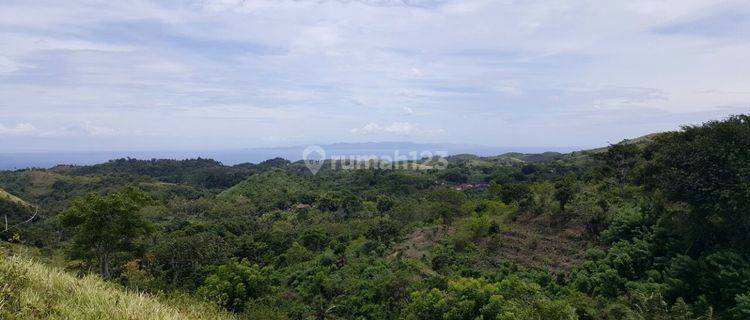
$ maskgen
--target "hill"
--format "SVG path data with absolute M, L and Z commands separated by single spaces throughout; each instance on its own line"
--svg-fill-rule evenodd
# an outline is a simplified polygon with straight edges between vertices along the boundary
M 30 205 L 25 201 L 15 196 L 0 188 L 0 200 L 5 200 L 26 207 L 30 207 Z
M 224 191 L 217 196 L 221 199 L 232 199 L 243 198 L 248 199 L 258 207 L 267 209 L 274 208 L 282 209 L 287 208 L 295 202 L 299 202 L 305 191 L 311 188 L 309 184 L 297 177 L 279 170 L 272 170 L 251 176 L 247 179 Z
M 638 146 L 643 147 L 655 141 L 657 137 L 664 135 L 664 132 L 658 133 L 653 133 L 631 139 L 626 139 L 620 142 L 626 144 L 633 144 Z M 574 152 L 571 154 L 578 154 L 582 153 L 586 154 L 599 153 L 604 152 L 609 149 L 610 146 L 606 146 L 604 147 L 596 148 L 588 150 L 583 150 L 579 152 Z
M 145 159 L 191 159 L 199 157 L 215 159 L 226 165 L 235 165 L 249 162 L 258 163 L 268 159 L 279 157 L 294 161 L 300 160 L 303 152 L 309 146 L 303 145 L 298 146 L 207 151 L 177 151 L 79 152 L 20 153 L 9 154 L 0 152 L 0 170 L 14 170 L 26 168 L 50 168 L 60 165 L 89 166 L 103 163 L 111 159 L 126 158 Z M 369 143 L 337 143 L 320 145 L 329 156 L 336 155 L 388 155 L 393 156 L 395 151 L 402 155 L 406 155 L 413 151 L 419 153 L 424 151 L 435 152 L 441 151 L 450 154 L 470 153 L 482 156 L 488 156 L 511 152 L 536 153 L 550 150 L 564 152 L 572 151 L 576 148 L 562 147 L 553 147 L 549 148 L 539 147 L 494 147 L 459 144 L 435 143 L 431 144 L 400 142 L 373 142 Z M 98 170 L 107 168 L 96 168 Z
M 375 167 L 330 160 L 314 175 L 303 162 L 276 158 L 261 163 L 230 166 L 211 160 L 115 160 L 98 166 L 8 171 L 0 171 L 0 187 L 40 208 L 40 216 L 4 237 L 39 249 L 46 265 L 22 255 L 0 262 L 0 319 L 37 318 L 167 318 L 173 313 L 186 318 L 214 317 L 215 310 L 190 298 L 166 299 L 162 294 L 204 298 L 244 319 L 495 319 L 508 314 L 514 319 L 706 319 L 729 320 L 750 319 L 750 220 L 745 213 L 750 212 L 750 116 L 740 116 L 657 136 L 647 136 L 600 148 L 566 153 L 506 153 L 493 156 L 460 153 L 443 159 L 422 159 L 407 167 Z M 82 275 L 109 267 L 107 284 L 96 277 L 74 278 L 48 265 L 60 266 Z M 96 249 L 117 241 L 107 236 L 116 234 L 122 242 L 105 256 Z M 7 214 L 11 223 L 25 216 Z M 1 203 L 22 206 L 4 199 Z
M 21 255 L 4 256 L 0 251 L 0 318 L 9 320 L 20 319 L 234 319 L 232 315 L 219 311 L 215 306 L 183 297 L 167 299 L 125 290 L 118 285 L 102 281 L 99 277 L 91 276 L 79 278 L 53 267 L 47 266 L 31 258 Z

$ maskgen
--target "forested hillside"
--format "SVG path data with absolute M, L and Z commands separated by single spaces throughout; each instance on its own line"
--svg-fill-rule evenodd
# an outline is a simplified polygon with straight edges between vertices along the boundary
M 56 305 L 62 296 L 47 297 L 47 286 L 77 286 L 76 281 L 107 290 L 128 290 L 157 296 L 181 294 L 219 307 L 239 318 L 264 319 L 750 319 L 750 117 L 741 115 L 592 150 L 563 154 L 508 154 L 491 157 L 452 156 L 444 169 L 434 167 L 424 158 L 409 169 L 334 170 L 327 166 L 314 176 L 303 163 L 274 159 L 262 163 L 227 166 L 211 160 L 115 160 L 100 165 L 0 172 L 0 188 L 15 197 L 0 196 L 0 209 L 12 219 L 21 221 L 30 214 L 27 203 L 40 207 L 39 215 L 26 225 L 0 234 L 3 240 L 37 248 L 49 256 L 65 256 L 63 266 L 69 274 L 100 275 L 77 280 L 70 275 L 6 254 L 0 265 L 0 313 L 7 319 L 25 319 L 29 313 L 17 313 L 18 307 L 35 314 Z M 17 284 L 7 279 L 34 272 L 52 272 L 62 280 L 29 278 L 32 284 Z M 153 318 L 110 311 L 87 313 L 125 319 Z M 135 294 L 116 293 L 122 299 L 146 299 Z M 68 289 L 65 294 L 82 296 L 91 294 Z M 105 308 L 92 302 L 83 308 Z M 213 318 L 196 312 L 190 316 Z

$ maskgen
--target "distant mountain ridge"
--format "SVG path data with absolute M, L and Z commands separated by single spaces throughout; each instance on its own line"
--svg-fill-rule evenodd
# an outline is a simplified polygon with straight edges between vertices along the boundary
M 147 159 L 186 159 L 203 158 L 214 159 L 226 165 L 233 165 L 243 163 L 259 163 L 266 160 L 276 158 L 282 158 L 292 161 L 302 160 L 303 151 L 309 146 L 291 146 L 289 147 L 261 148 L 252 148 L 232 150 L 176 151 L 124 151 L 102 152 L 12 153 L 0 154 L 0 170 L 12 170 L 30 168 L 49 168 L 59 165 L 91 165 L 105 162 L 112 159 L 124 158 Z M 472 154 L 480 156 L 494 156 L 511 152 L 526 153 L 541 153 L 547 151 L 569 152 L 578 149 L 571 147 L 498 147 L 442 143 L 384 142 L 366 142 L 364 143 L 338 143 L 317 145 L 325 151 L 327 157 L 334 156 L 353 156 L 357 155 L 392 156 L 398 151 L 398 155 L 408 155 L 411 151 L 420 154 L 424 152 L 444 152 L 448 155 L 467 154 Z

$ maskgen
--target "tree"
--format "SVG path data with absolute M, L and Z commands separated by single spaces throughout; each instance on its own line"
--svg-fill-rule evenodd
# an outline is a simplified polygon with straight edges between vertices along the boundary
M 566 204 L 568 204 L 573 198 L 577 192 L 576 188 L 577 186 L 576 179 L 574 174 L 569 174 L 558 180 L 555 184 L 555 191 L 554 196 L 559 202 L 560 207 L 560 211 L 564 212 Z
M 216 264 L 225 261 L 230 254 L 230 247 L 221 236 L 213 233 L 205 232 L 194 234 L 184 234 L 184 232 L 174 232 L 164 236 L 158 237 L 158 241 L 151 247 L 149 254 L 154 257 L 153 267 L 161 273 L 161 277 L 165 282 L 174 286 L 187 284 L 197 279 L 194 274 L 206 265 Z
M 232 311 L 241 312 L 246 310 L 248 300 L 259 298 L 270 292 L 272 283 L 270 268 L 262 268 L 257 265 L 251 265 L 245 260 L 239 262 L 233 261 L 227 264 L 211 268 L 210 273 L 206 278 L 203 285 L 198 289 L 198 293 L 203 296 Z
M 466 173 L 462 170 L 459 168 L 453 168 L 447 170 L 443 173 L 439 177 L 449 182 L 456 183 L 464 183 L 468 181 L 468 177 Z
M 434 288 L 412 292 L 410 300 L 403 310 L 400 318 L 407 319 L 444 319 L 448 320 L 471 319 L 507 319 L 511 320 L 532 319 L 568 320 L 577 319 L 574 308 L 564 301 L 551 299 L 538 284 L 528 282 L 516 277 L 509 277 L 498 283 L 493 283 L 481 278 L 460 278 L 448 281 L 447 288 L 443 289 Z
M 636 164 L 640 153 L 639 148 L 634 144 L 624 141 L 620 143 L 612 145 L 608 148 L 606 152 L 597 157 L 604 161 L 606 173 L 613 176 L 620 189 L 621 194 L 623 194 L 625 183 L 630 175 L 630 173 Z
M 151 226 L 138 212 L 141 207 L 148 202 L 148 197 L 141 191 L 134 187 L 127 187 L 119 191 L 105 196 L 93 194 L 74 200 L 70 206 L 60 217 L 63 225 L 73 229 L 73 255 L 94 256 L 98 262 L 100 275 L 104 278 L 110 278 L 111 274 L 110 267 L 114 254 L 127 249 L 131 246 L 134 239 L 150 231 Z
M 520 204 L 524 204 L 529 201 L 532 191 L 530 187 L 526 184 L 520 184 L 516 183 L 512 184 L 497 184 L 493 182 L 490 184 L 489 191 L 493 194 L 499 197 L 502 202 L 506 204 L 510 204 L 516 202 Z
M 688 204 L 691 212 L 683 218 L 690 230 L 682 236 L 691 244 L 691 251 L 695 255 L 718 246 L 725 246 L 733 248 L 744 248 L 745 253 L 750 252 L 750 210 L 750 116 L 742 115 L 732 117 L 723 121 L 712 121 L 699 126 L 684 127 L 680 132 L 667 133 L 657 138 L 655 142 L 647 148 L 644 156 L 648 162 L 644 170 L 641 178 L 649 189 L 662 191 L 670 200 Z

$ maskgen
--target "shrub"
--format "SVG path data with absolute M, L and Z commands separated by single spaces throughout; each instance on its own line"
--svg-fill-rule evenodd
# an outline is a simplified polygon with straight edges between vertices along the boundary
M 538 214 L 547 213 L 552 212 L 556 201 L 554 196 L 555 190 L 554 186 L 549 183 L 539 183 L 531 186 L 532 192 L 532 196 L 530 208 L 533 211 Z
M 198 290 L 199 294 L 208 299 L 231 311 L 240 312 L 244 311 L 249 300 L 259 298 L 268 293 L 271 287 L 270 269 L 266 268 L 261 268 L 256 265 L 250 265 L 245 261 L 238 262 L 234 261 L 227 264 L 211 268 L 210 273 L 206 278 L 203 285 Z
M 539 285 L 512 276 L 498 283 L 493 283 L 481 278 L 460 278 L 449 281 L 446 289 L 433 288 L 414 292 L 411 296 L 409 303 L 405 308 L 402 317 L 406 319 L 443 319 L 447 320 L 472 319 L 543 319 L 560 320 L 577 319 L 575 311 L 567 302 L 547 297 Z
M 700 260 L 699 264 L 700 272 L 697 282 L 702 292 L 713 306 L 720 310 L 727 310 L 731 308 L 735 305 L 736 296 L 750 292 L 750 262 L 738 253 L 731 251 L 720 251 L 709 255 Z
M 606 242 L 614 242 L 618 240 L 629 240 L 637 236 L 643 235 L 645 233 L 643 227 L 645 223 L 643 213 L 638 208 L 631 206 L 615 208 L 612 212 L 608 229 L 602 232 L 602 240 Z

